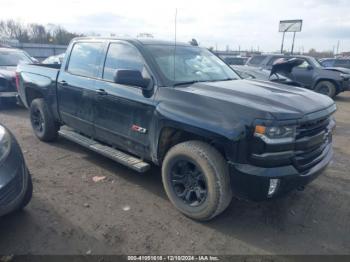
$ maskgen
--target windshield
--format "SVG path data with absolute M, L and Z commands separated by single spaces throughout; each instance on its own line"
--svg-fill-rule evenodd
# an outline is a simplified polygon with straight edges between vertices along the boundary
M 11 50 L 11 51 L 8 50 L 4 51 L 0 50 L 0 66 L 16 66 L 21 63 L 32 63 L 31 59 L 23 52 L 19 51 L 15 51 Z
M 166 45 L 150 45 L 148 48 L 152 54 L 161 73 L 168 85 L 174 85 L 189 82 L 221 81 L 241 78 L 227 65 L 227 64 L 206 49 L 192 46 L 176 46 L 176 50 L 174 50 L 174 46 Z

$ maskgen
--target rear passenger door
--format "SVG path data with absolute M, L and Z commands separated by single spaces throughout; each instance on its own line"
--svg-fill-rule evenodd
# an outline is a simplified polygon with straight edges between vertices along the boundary
M 140 70 L 145 78 L 150 78 L 149 71 L 146 66 L 143 58 L 137 48 L 127 42 L 120 41 L 110 43 L 107 50 L 103 71 L 100 75 L 100 79 L 96 81 L 96 100 L 95 129 L 97 138 L 109 144 L 125 150 L 142 157 L 149 155 L 149 136 L 154 108 L 154 102 L 153 95 L 145 96 L 141 87 L 130 86 L 114 83 L 115 70 L 121 69 Z M 142 128 L 137 130 L 137 127 Z
M 89 136 L 94 137 L 94 132 L 93 122 L 94 112 L 95 88 L 95 80 L 98 75 L 100 62 L 103 58 L 103 49 L 104 43 L 100 42 L 76 42 L 73 45 L 69 59 L 65 66 L 61 71 L 59 75 L 57 84 L 58 88 L 58 102 L 61 118 L 65 124 Z

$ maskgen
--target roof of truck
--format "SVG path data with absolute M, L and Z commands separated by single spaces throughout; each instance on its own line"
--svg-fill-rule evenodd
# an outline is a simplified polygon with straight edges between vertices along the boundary
M 142 38 L 129 38 L 109 37 L 76 37 L 78 38 L 74 38 L 73 41 L 90 40 L 105 40 L 109 41 L 118 40 L 122 40 L 132 42 L 137 42 L 144 45 L 175 45 L 175 42 L 173 41 L 162 40 L 158 39 Z M 176 42 L 176 45 L 187 46 L 192 46 L 191 44 L 184 42 Z

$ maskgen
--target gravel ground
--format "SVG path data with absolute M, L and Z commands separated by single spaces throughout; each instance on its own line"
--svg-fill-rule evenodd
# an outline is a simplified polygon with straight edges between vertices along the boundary
M 34 194 L 32 201 L 25 211 L 0 218 L 0 253 L 17 254 L 186 254 L 350 254 L 350 93 L 340 95 L 336 100 L 338 107 L 337 118 L 337 128 L 334 140 L 335 157 L 325 173 L 301 192 L 295 192 L 282 199 L 261 203 L 253 203 L 234 199 L 228 209 L 221 215 L 212 221 L 205 223 L 198 223 L 185 217 L 175 210 L 167 198 L 161 183 L 160 169 L 154 167 L 151 171 L 141 175 L 92 152 L 61 138 L 57 142 L 50 144 L 43 143 L 34 137 L 28 119 L 28 113 L 25 109 L 14 107 L 0 111 L 0 121 L 12 130 L 22 147 L 29 168 L 33 176 Z M 104 180 L 95 182 L 91 179 L 95 176 L 106 176 Z

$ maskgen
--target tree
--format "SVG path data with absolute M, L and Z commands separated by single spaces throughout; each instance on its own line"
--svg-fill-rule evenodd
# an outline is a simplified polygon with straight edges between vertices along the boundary
M 45 27 L 44 25 L 34 23 L 27 25 L 21 23 L 13 20 L 8 20 L 6 21 L 0 21 L 0 36 L 4 36 L 12 39 L 16 39 L 20 42 L 26 42 L 46 44 L 50 43 L 63 45 L 67 45 L 72 38 L 83 35 L 81 35 L 67 31 L 67 30 L 60 26 L 49 24 Z
M 73 33 L 69 32 L 62 27 L 61 26 L 57 26 L 53 31 L 52 36 L 53 39 L 53 43 L 61 45 L 67 45 L 73 38 L 79 36 L 83 36 Z
M 28 29 L 30 37 L 30 42 L 37 43 L 47 43 L 50 36 L 47 32 L 45 27 L 43 25 L 37 24 L 30 24 L 29 26 L 28 24 Z
M 10 38 L 15 39 L 16 39 L 21 42 L 28 42 L 29 38 L 29 36 L 27 28 L 22 24 L 21 23 L 11 19 L 9 20 L 0 22 L 0 34 L 1 34 Z

